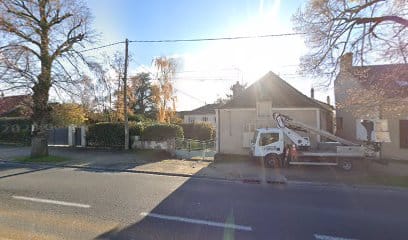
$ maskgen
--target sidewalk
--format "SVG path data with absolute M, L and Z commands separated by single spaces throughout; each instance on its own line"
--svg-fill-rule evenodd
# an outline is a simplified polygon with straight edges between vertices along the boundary
M 232 180 L 236 181 L 253 182 L 286 183 L 286 177 L 280 173 L 279 169 L 268 169 L 262 168 L 251 162 L 245 162 L 239 161 L 215 163 L 211 161 L 189 160 L 171 159 L 167 156 L 153 151 L 125 151 L 61 148 L 52 148 L 49 149 L 50 155 L 61 156 L 71 159 L 66 162 L 54 164 L 61 167 L 72 167 L 87 171 L 111 172 L 118 171 L 135 172 L 177 176 Z M 5 161 L 13 161 L 14 157 L 28 156 L 30 152 L 30 147 L 20 147 L 4 146 L 0 145 L 0 160 Z
M 355 169 L 350 172 L 345 172 L 335 167 L 313 166 L 293 166 L 289 168 L 281 169 L 275 169 L 265 168 L 254 162 L 241 160 L 239 161 L 232 159 L 221 162 L 215 162 L 209 161 L 172 159 L 168 155 L 154 151 L 138 151 L 104 150 L 91 149 L 51 147 L 49 150 L 50 155 L 61 156 L 69 159 L 69 161 L 51 164 L 55 166 L 76 168 L 81 171 L 104 172 L 131 172 L 163 175 L 202 178 L 220 179 L 245 182 L 250 183 L 276 183 L 299 182 L 311 182 L 319 184 L 343 184 L 355 186 L 356 185 L 380 185 L 401 186 L 408 187 L 408 173 L 402 176 L 394 176 L 390 174 L 377 173 L 378 165 L 372 164 L 369 169 Z M 28 156 L 30 152 L 30 147 L 17 147 L 0 145 L 0 161 L 13 161 L 15 157 Z M 45 165 L 49 166 L 50 162 Z

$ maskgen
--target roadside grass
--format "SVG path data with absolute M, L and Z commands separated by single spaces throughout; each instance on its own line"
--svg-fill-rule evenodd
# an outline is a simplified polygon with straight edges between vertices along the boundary
M 50 156 L 31 158 L 30 156 L 26 156 L 18 157 L 14 158 L 15 161 L 23 163 L 57 163 L 64 162 L 69 160 L 69 158 L 59 156 L 55 156 L 49 155 Z

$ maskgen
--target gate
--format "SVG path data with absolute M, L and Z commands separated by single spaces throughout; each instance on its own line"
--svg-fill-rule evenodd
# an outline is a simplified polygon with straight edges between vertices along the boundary
M 176 138 L 176 148 L 175 153 L 177 157 L 187 159 L 193 159 L 212 160 L 216 152 L 215 149 L 215 141 L 211 140 L 205 141 L 201 141 L 197 140 L 180 138 Z
M 82 129 L 77 127 L 75 129 L 74 140 L 73 142 L 75 146 L 81 146 L 82 144 L 82 140 L 81 133 Z
M 69 145 L 68 136 L 68 128 L 54 128 L 49 130 L 48 131 L 48 144 L 51 145 Z

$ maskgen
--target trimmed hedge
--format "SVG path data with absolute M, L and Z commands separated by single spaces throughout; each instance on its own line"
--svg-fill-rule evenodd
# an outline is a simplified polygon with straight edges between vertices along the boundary
M 88 126 L 87 139 L 88 145 L 92 146 L 113 147 L 122 147 L 124 144 L 124 123 L 118 123 L 103 122 L 94 124 Z M 129 122 L 129 136 L 141 135 L 143 131 L 144 125 L 141 123 Z
M 21 118 L 15 117 L 17 118 L 0 118 L 0 142 L 13 143 L 29 144 L 31 140 L 31 120 L 26 118 Z
M 179 125 L 171 124 L 164 124 L 156 123 L 145 127 L 141 136 L 143 141 L 144 140 L 148 140 L 157 141 L 165 140 L 173 138 L 182 138 L 184 137 L 183 130 Z
M 207 123 L 184 123 L 179 125 L 183 128 L 184 136 L 185 138 L 190 139 L 200 140 L 202 141 L 209 140 L 213 139 L 215 134 L 214 135 L 215 130 L 213 126 L 211 124 Z

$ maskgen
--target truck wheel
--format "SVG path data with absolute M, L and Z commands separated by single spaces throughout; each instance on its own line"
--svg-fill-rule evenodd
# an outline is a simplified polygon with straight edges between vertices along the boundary
M 277 155 L 271 154 L 266 156 L 265 155 L 264 161 L 264 165 L 269 168 L 275 168 L 279 167 L 279 157 Z
M 339 163 L 339 165 L 341 168 L 342 169 L 345 171 L 351 171 L 353 166 L 353 165 L 352 161 L 348 160 L 341 160 Z

